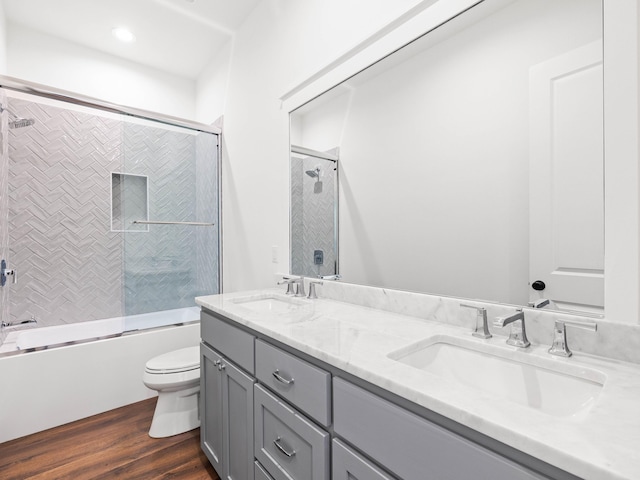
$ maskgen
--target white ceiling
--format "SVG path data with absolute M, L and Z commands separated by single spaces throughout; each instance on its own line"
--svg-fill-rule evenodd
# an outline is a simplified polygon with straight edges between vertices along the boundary
M 26 27 L 145 65 L 188 78 L 195 78 L 209 62 L 217 51 L 229 40 L 260 0 L 2 0 L 8 22 Z M 129 44 L 122 43 L 112 36 L 111 29 L 124 25 L 136 35 L 136 41 Z

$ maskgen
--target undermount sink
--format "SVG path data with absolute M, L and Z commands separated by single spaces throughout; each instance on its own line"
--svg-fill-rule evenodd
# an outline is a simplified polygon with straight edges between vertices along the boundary
M 389 358 L 429 373 L 448 381 L 557 417 L 577 417 L 585 414 L 596 401 L 606 379 L 603 373 L 568 363 L 533 356 L 525 352 L 514 351 L 508 348 L 445 335 L 437 335 L 390 354 Z
M 278 314 L 284 314 L 296 311 L 301 307 L 307 306 L 307 302 L 295 297 L 273 294 L 261 294 L 233 299 L 232 302 L 255 312 Z

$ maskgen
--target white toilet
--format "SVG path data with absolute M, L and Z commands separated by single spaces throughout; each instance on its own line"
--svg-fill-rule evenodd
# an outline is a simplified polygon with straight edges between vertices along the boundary
M 157 356 L 149 360 L 146 364 L 143 381 L 148 388 L 158 391 L 158 399 L 149 433 L 149 437 L 160 438 L 175 435 L 189 431 L 200 426 L 199 409 L 200 371 L 200 355 L 199 346 L 195 346 L 181 349 Z

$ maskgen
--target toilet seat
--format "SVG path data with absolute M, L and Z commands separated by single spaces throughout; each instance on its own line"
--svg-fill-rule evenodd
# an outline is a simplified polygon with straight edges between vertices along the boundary
M 180 349 L 154 357 L 145 364 L 145 371 L 150 374 L 164 374 L 179 373 L 200 369 L 200 355 L 199 346 Z

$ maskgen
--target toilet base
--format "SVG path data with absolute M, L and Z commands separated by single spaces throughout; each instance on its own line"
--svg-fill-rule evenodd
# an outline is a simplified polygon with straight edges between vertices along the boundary
M 199 409 L 199 393 L 200 385 L 186 389 L 170 392 L 159 392 L 158 400 L 149 432 L 149 436 L 153 438 L 163 438 L 183 433 L 199 427 L 200 426 Z

